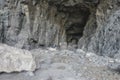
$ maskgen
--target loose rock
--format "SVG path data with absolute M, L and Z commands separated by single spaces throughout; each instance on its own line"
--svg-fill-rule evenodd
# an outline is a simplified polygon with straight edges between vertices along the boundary
M 33 57 L 29 51 L 25 50 L 23 50 L 11 47 L 6 45 L 0 44 L 0 72 L 8 72 L 6 73 L 14 72 L 29 71 L 34 71 L 36 67 L 36 65 Z

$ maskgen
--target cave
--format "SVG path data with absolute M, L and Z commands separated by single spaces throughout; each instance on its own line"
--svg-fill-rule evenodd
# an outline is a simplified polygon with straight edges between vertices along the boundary
M 63 33 L 64 36 L 65 35 L 66 38 L 65 37 L 63 41 L 64 41 L 66 41 L 67 45 L 72 45 L 70 46 L 75 45 L 77 45 L 79 40 L 83 35 L 84 29 L 86 25 L 86 24 L 88 21 L 88 19 L 91 14 L 90 8 L 84 4 L 80 3 L 82 4 L 77 4 L 72 6 L 70 5 L 67 6 L 61 3 L 56 3 L 53 1 L 49 1 L 48 4 L 49 7 L 48 10 L 49 11 L 53 10 L 51 9 L 55 9 L 56 10 L 55 15 L 54 14 L 54 10 L 53 11 L 52 15 L 54 15 L 52 18 L 53 19 L 59 18 L 59 16 L 61 17 L 57 23 L 56 19 L 54 22 L 54 24 L 59 23 L 59 24 L 61 27 L 61 32 L 60 32 L 61 34 L 57 34 L 62 37 L 62 36 L 62 32 L 64 33 L 64 30 L 65 32 L 65 33 L 64 35 Z M 54 44 L 52 44 L 52 41 L 49 46 L 52 46 L 50 45 L 54 46 Z M 60 41 L 58 44 L 58 46 L 60 46 L 59 44 L 60 42 L 62 42 L 62 40 L 60 40 Z M 64 22 L 65 20 L 65 23 L 61 23 L 62 20 Z M 49 13 L 48 13 L 49 15 L 51 14 Z M 60 25 L 63 24 L 65 25 Z
M 76 4 L 72 5 L 65 5 L 64 2 L 59 3 L 59 0 L 58 3 L 54 1 L 49 0 L 51 1 L 42 1 L 33 3 L 32 1 L 21 1 L 20 3 L 21 7 L 19 10 L 19 13 L 15 12 L 12 12 L 6 16 L 10 16 L 10 15 L 12 16 L 5 19 L 10 23 L 6 25 L 3 25 L 4 28 L 8 28 L 6 30 L 2 30 L 3 35 L 2 33 L 0 40 L 0 41 L 11 46 L 16 46 L 23 49 L 27 49 L 29 50 L 41 47 L 52 47 L 54 46 L 59 48 L 61 43 L 63 42 L 67 43 L 67 46 L 70 45 L 78 44 L 79 39 L 83 36 L 84 29 L 88 20 L 90 14 L 91 16 L 91 13 L 90 8 L 83 3 Z M 16 8 L 15 8 L 17 12 L 18 9 Z M 7 23 L 4 21 L 3 21 L 3 23 Z M 4 20 L 4 19 L 1 18 L 1 20 Z M 12 7 L 13 9 L 14 11 L 14 7 Z M 17 22 L 14 24 L 15 21 Z M 13 16 L 16 15 L 18 15 L 17 16 Z M 14 17 L 16 18 L 14 20 Z M 9 26 L 11 27 L 6 27 Z M 35 0 L 37 1 L 39 0 Z M 13 15 L 11 14 L 15 14 Z
M 80 27 L 81 24 L 77 23 L 72 23 L 74 24 L 71 24 L 69 28 L 66 29 L 66 33 L 67 37 L 66 35 L 67 39 L 67 43 L 70 43 L 77 44 L 77 43 L 80 38 L 81 36 L 82 38 L 84 27 L 85 26 L 82 26 Z
M 66 41 L 68 45 L 71 44 L 72 45 L 73 44 L 77 44 L 80 38 L 83 36 L 84 28 L 88 20 L 90 13 L 89 9 L 82 4 L 78 4 L 80 5 L 69 6 L 65 6 L 61 5 L 63 6 L 58 5 L 60 6 L 57 5 L 58 12 L 61 12 L 65 14 L 68 18 L 66 22 L 64 28 L 65 26 L 66 36 Z
M 120 0 L 0 0 L 0 80 L 120 80 Z

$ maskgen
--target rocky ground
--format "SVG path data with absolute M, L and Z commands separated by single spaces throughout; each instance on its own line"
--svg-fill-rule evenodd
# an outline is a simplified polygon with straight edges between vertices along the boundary
M 0 80 L 120 80 L 119 71 L 119 67 L 118 69 L 119 64 L 119 60 L 117 59 L 112 59 L 108 57 L 98 56 L 96 54 L 85 52 L 79 49 L 74 51 L 66 50 L 57 50 L 53 48 L 50 48 L 46 49 L 37 49 L 30 51 L 32 52 L 34 57 L 35 57 L 35 62 L 36 60 L 37 67 L 36 71 L 32 72 L 25 72 L 25 71 L 18 73 L 19 72 L 7 73 L 1 73 L 0 76 Z

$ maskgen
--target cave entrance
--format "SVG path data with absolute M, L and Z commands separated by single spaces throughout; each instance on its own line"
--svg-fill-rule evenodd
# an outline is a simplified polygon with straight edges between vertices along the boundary
M 57 9 L 57 13 L 59 14 L 62 19 L 64 23 L 63 22 L 64 26 L 63 24 L 62 27 L 65 31 L 66 35 L 65 33 L 66 38 L 62 41 L 66 40 L 67 44 L 70 45 L 74 45 L 74 44 L 76 45 L 81 37 L 83 36 L 84 28 L 88 20 L 90 13 L 90 9 L 85 6 L 85 4 L 78 4 L 70 6 L 68 4 L 67 6 L 63 4 L 59 5 L 61 4 L 54 4 L 54 2 L 51 2 L 50 5 L 53 6 L 53 3 Z
M 67 43 L 77 44 L 78 40 L 82 37 L 84 28 L 83 26 L 80 27 L 81 24 L 79 23 L 73 23 L 73 25 L 72 23 L 68 29 L 66 29 L 66 38 L 67 36 L 66 40 L 67 38 Z
M 69 45 L 77 44 L 80 38 L 83 36 L 84 28 L 88 20 L 90 13 L 89 9 L 82 6 L 82 7 L 78 5 L 75 6 L 71 7 L 73 8 L 68 9 L 73 12 L 69 12 L 68 10 L 69 14 L 68 20 L 65 27 L 66 31 L 66 38 L 68 45 L 71 44 Z

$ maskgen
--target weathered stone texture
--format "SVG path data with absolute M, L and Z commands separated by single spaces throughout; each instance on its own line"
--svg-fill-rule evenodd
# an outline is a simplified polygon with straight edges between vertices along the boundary
M 80 43 L 81 45 L 82 40 L 86 40 L 85 41 L 81 48 L 86 49 L 88 51 L 94 52 L 100 55 L 106 55 L 112 57 L 114 57 L 114 55 L 119 53 L 120 49 L 120 39 L 119 34 L 120 36 L 120 30 L 119 25 L 120 27 L 119 20 L 120 11 L 119 2 L 116 0 L 101 0 L 99 5 L 98 6 L 96 10 L 96 26 L 97 26 L 96 30 L 93 29 L 93 31 L 96 31 L 92 35 L 87 37 L 88 38 L 81 38 L 79 45 Z M 91 32 L 89 32 L 89 28 L 87 27 L 91 27 L 90 29 L 92 30 L 92 26 L 93 27 L 95 26 L 87 25 L 86 26 L 86 32 L 84 32 L 84 35 L 88 34 L 91 34 Z M 84 37 L 86 36 L 82 36 Z M 90 33 L 87 33 L 88 32 Z
M 78 40 L 82 37 L 83 33 L 83 30 L 86 23 L 90 14 L 89 7 L 90 5 L 87 3 L 96 4 L 96 2 L 92 1 L 74 0 L 76 1 L 70 0 L 66 1 L 62 0 L 45 0 L 41 1 L 35 0 L 15 0 L 17 1 L 11 0 L 6 0 L 0 3 L 3 3 L 3 7 L 1 4 L 1 8 L 0 15 L 1 15 L 0 20 L 0 26 L 1 34 L 0 41 L 9 45 L 17 47 L 26 49 L 30 49 L 46 46 L 58 46 L 62 43 L 67 42 L 67 43 L 77 44 Z
M 57 47 L 61 44 L 66 42 L 68 46 L 71 45 L 78 44 L 74 46 L 78 47 L 77 46 L 77 45 L 84 50 L 94 52 L 100 55 L 107 55 L 112 56 L 117 53 L 119 53 L 120 45 L 119 46 L 120 41 L 118 35 L 119 37 L 119 20 L 118 22 L 119 15 L 120 1 L 118 0 L 1 0 L 0 3 L 0 42 L 13 46 L 26 49 L 30 49 L 42 47 L 47 47 L 51 46 L 54 47 L 58 46 Z
M 6 73 L 14 72 L 29 71 L 34 71 L 36 69 L 36 65 L 34 59 L 32 55 L 29 51 L 25 50 L 23 50 L 11 47 L 6 45 L 0 44 L 0 72 L 8 72 Z

